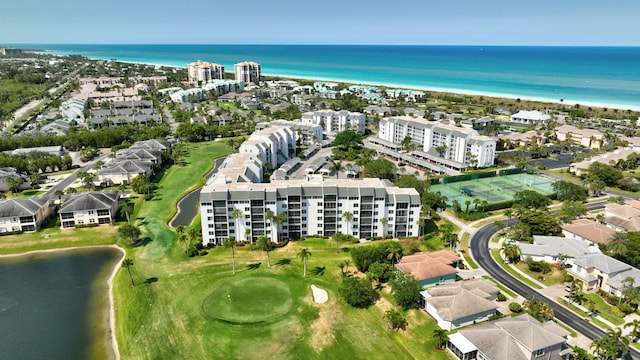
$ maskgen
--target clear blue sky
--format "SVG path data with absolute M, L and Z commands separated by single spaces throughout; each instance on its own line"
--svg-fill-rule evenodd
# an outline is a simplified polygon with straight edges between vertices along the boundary
M 106 1 L 84 0 L 3 0 L 0 27 L 0 43 L 83 43 L 238 44 L 412 44 L 525 45 L 621 45 L 640 46 L 640 0 L 460 0 L 456 1 L 440 0 L 246 0 L 242 1 L 110 0 Z

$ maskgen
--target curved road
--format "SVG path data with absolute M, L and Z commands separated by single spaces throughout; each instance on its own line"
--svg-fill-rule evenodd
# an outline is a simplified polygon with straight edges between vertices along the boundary
M 531 296 L 544 299 L 545 296 L 516 279 L 499 266 L 492 258 L 489 248 L 489 242 L 492 237 L 498 230 L 494 225 L 490 224 L 482 227 L 469 239 L 469 246 L 472 256 L 479 266 L 495 279 L 523 297 Z M 553 310 L 556 318 L 578 332 L 592 340 L 604 336 L 604 331 L 588 322 L 582 317 L 569 310 L 555 301 L 546 301 Z M 627 358 L 640 359 L 640 352 L 631 347 Z M 604 202 L 588 204 L 589 209 L 595 209 L 604 207 Z M 506 225 L 510 226 L 516 223 L 518 219 L 512 219 L 503 221 Z

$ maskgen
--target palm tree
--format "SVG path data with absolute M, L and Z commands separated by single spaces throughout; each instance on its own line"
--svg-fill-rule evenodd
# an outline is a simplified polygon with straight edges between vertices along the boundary
M 185 253 L 188 254 L 189 250 L 189 244 L 187 235 L 183 232 L 180 234 L 179 235 L 179 241 L 184 244 L 185 248 Z
M 273 224 L 274 226 L 273 220 L 275 217 L 275 215 L 273 211 L 269 209 L 267 211 L 266 209 L 264 216 L 265 220 L 270 222 L 271 228 L 272 232 L 273 230 Z M 276 235 L 277 237 L 277 234 Z
M 124 225 L 123 225 L 118 228 L 118 235 L 122 238 L 129 239 L 129 243 L 131 244 L 135 244 L 138 240 L 139 239 L 140 231 L 136 226 L 128 224 Z
M 133 279 L 130 268 L 134 265 L 134 261 L 132 259 L 126 258 L 122 261 L 121 265 L 122 267 L 127 269 L 129 277 L 130 277 L 131 285 L 131 287 L 135 287 L 136 285 Z
M 58 197 L 58 201 L 60 202 L 61 201 L 61 197 L 64 195 L 64 191 L 59 189 L 55 191 L 54 190 L 54 195 Z
M 517 263 L 520 259 L 521 251 L 520 247 L 518 245 L 506 242 L 504 242 L 501 249 L 506 259 L 513 263 Z
M 514 213 L 512 209 L 508 208 L 510 209 L 506 209 L 503 213 L 506 217 L 507 215 L 508 220 L 509 220 L 513 217 Z
M 267 262 L 269 268 L 270 266 L 270 257 L 269 253 L 272 247 L 272 244 L 268 237 L 264 236 L 260 236 L 257 240 L 257 246 L 267 253 Z
M 622 329 L 618 328 L 614 329 L 610 329 L 606 332 L 605 336 L 610 337 L 613 343 L 617 344 L 616 348 L 622 353 L 623 357 L 627 354 L 629 347 L 630 343 L 629 338 L 622 335 Z
M 437 340 L 437 344 L 436 344 L 438 349 L 443 349 L 446 345 L 448 338 L 447 331 L 443 329 L 439 328 L 435 328 L 432 333 L 432 338 L 436 339 Z
M 235 220 L 235 232 L 239 237 L 239 231 L 240 230 L 239 219 L 244 216 L 242 210 L 236 208 L 231 212 L 230 217 Z
M 593 353 L 598 356 L 599 359 L 605 360 L 609 360 L 613 359 L 617 356 L 618 350 L 614 343 L 611 341 L 612 339 L 605 335 L 604 337 L 594 339 L 590 346 L 593 350 Z
M 587 300 L 586 296 L 584 293 L 578 292 L 576 291 L 570 295 L 570 304 L 575 302 L 576 303 L 580 305 Z
M 335 172 L 336 176 L 336 179 L 340 178 L 339 177 L 339 172 L 343 170 L 343 166 L 341 162 L 339 161 L 332 161 L 331 164 L 330 169 Z
M 336 232 L 335 234 L 334 232 L 333 238 L 335 242 L 336 248 L 336 254 L 338 254 L 340 253 L 339 248 L 339 244 L 340 232 Z
M 382 228 L 383 237 L 387 234 L 386 231 L 386 227 L 388 224 L 389 220 L 385 217 L 384 217 L 380 219 L 380 221 L 383 227 Z
M 396 264 L 401 259 L 402 255 L 402 248 L 397 246 L 393 246 L 388 248 L 387 259 L 391 261 L 392 265 Z
M 347 229 L 346 233 L 348 234 L 352 231 L 351 230 L 350 224 L 353 218 L 353 213 L 349 212 L 350 211 L 346 211 L 344 212 L 343 212 L 342 216 L 344 220 L 347 224 Z
M 633 321 L 628 323 L 623 326 L 626 328 L 631 327 L 632 329 L 630 334 L 632 338 L 636 339 L 640 337 L 640 320 L 638 319 L 634 319 Z
M 230 237 L 225 240 L 223 244 L 225 248 L 226 249 L 231 248 L 232 256 L 232 274 L 235 275 L 235 242 L 236 244 L 235 238 L 231 237 Z
M 276 225 L 276 242 L 279 242 L 279 237 L 278 235 L 280 230 L 280 226 L 285 222 L 287 221 L 287 214 L 286 212 L 282 212 L 275 216 L 271 221 L 272 223 Z
M 607 245 L 607 249 L 610 253 L 614 255 L 618 255 L 625 254 L 627 250 L 626 241 L 627 243 L 627 234 L 623 232 L 616 232 L 610 240 L 609 244 Z
M 122 201 L 120 205 L 120 211 L 121 217 L 123 213 L 124 214 L 127 220 L 127 223 L 130 224 L 130 213 L 132 210 L 130 204 L 126 201 Z
M 303 277 L 306 277 L 307 262 L 307 258 L 313 254 L 306 248 L 304 248 L 300 250 L 300 252 L 296 255 L 301 258 L 302 258 L 303 262 Z

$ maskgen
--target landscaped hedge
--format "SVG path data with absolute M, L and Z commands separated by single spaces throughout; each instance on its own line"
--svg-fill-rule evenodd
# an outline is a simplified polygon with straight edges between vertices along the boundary
M 0 232 L 0 236 L 12 235 L 21 234 L 24 232 L 21 230 L 15 230 L 17 231 L 12 231 Z
M 479 172 L 469 173 L 461 175 L 447 177 L 442 179 L 442 182 L 445 184 L 458 182 L 477 179 L 481 178 L 496 177 L 496 171 L 489 171 L 487 172 Z
M 499 171 L 499 176 L 505 176 L 510 175 L 523 173 L 525 171 L 521 168 L 513 168 L 511 169 L 504 169 Z
M 94 223 L 91 223 L 87 224 L 77 224 L 76 223 L 75 228 L 87 228 L 96 227 L 100 224 Z
M 487 212 L 504 209 L 513 207 L 513 200 L 508 200 L 502 202 L 492 203 L 485 206 L 484 207 L 485 212 Z

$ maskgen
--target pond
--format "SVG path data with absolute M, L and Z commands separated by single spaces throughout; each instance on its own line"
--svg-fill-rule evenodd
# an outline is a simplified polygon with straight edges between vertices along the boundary
M 110 335 L 108 278 L 122 256 L 120 252 L 113 248 L 94 248 L 63 251 L 33 253 L 21 256 L 0 258 L 0 353 L 3 359 L 105 359 L 114 358 Z

